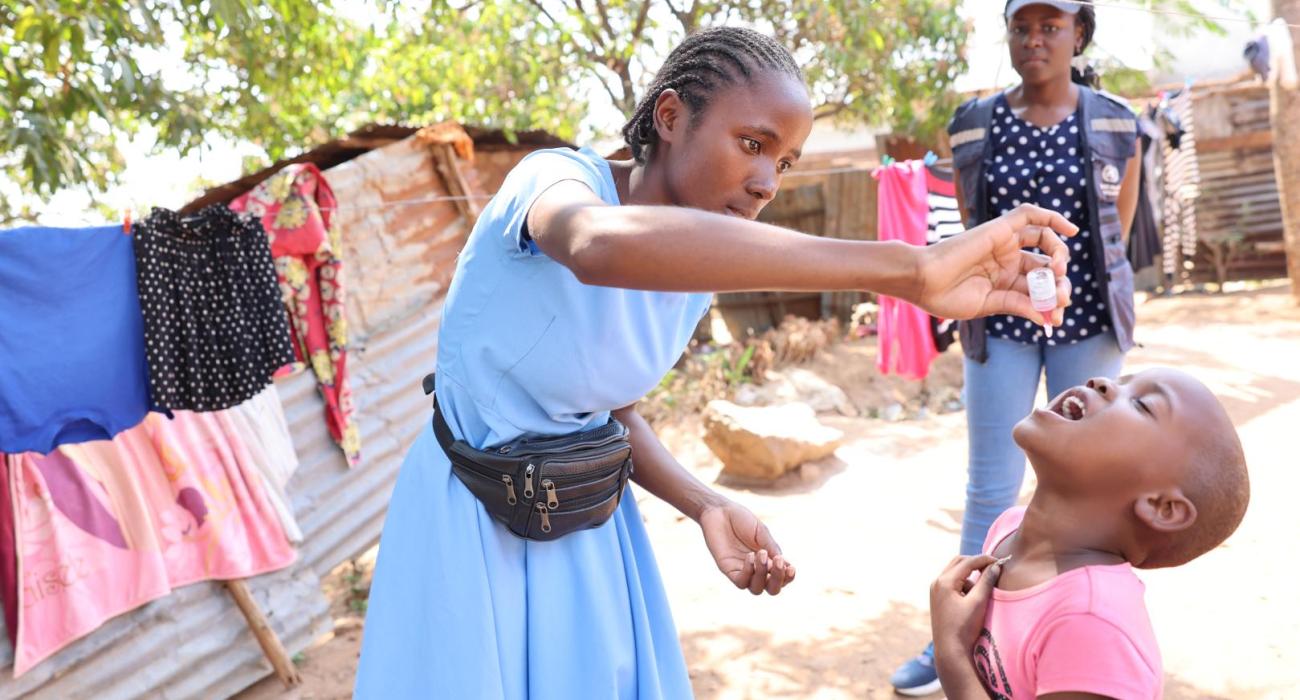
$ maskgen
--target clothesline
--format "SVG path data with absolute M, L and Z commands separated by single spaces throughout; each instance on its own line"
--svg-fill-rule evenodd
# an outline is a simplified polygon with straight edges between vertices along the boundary
M 876 166 L 869 167 L 863 166 L 843 166 L 833 168 L 817 169 L 802 171 L 794 171 L 785 175 L 786 179 L 805 177 L 810 177 L 826 175 L 856 172 L 869 172 L 875 169 Z
M 460 195 L 443 195 L 400 200 L 395 200 L 373 205 L 350 205 L 330 207 L 315 207 L 319 211 L 350 211 L 386 209 L 392 207 L 404 206 L 451 201 L 480 200 L 490 199 L 494 194 Z M 84 217 L 81 221 L 84 226 L 106 225 L 104 221 L 100 219 L 92 220 Z M 195 218 L 195 215 L 189 215 L 186 220 Z
M 496 193 L 490 194 L 454 195 L 441 195 L 389 201 L 377 204 L 349 205 L 341 205 L 333 207 L 320 207 L 320 211 L 354 211 L 384 209 L 391 207 L 442 202 L 485 200 L 491 199 Z M 784 176 L 788 179 L 792 178 L 816 176 L 854 172 L 867 172 L 874 170 L 876 166 L 846 166 L 840 167 L 791 172 Z
M 871 172 L 876 170 L 881 165 L 875 165 L 871 166 L 847 166 L 823 169 L 792 172 L 785 176 L 787 178 L 817 176 L 855 172 Z M 951 158 L 941 158 L 933 164 L 947 167 L 951 167 Z M 896 160 L 895 163 L 902 162 L 906 162 Z
M 491 199 L 496 193 L 490 194 L 458 195 L 443 195 L 391 201 L 370 205 L 344 205 L 332 207 L 318 207 L 322 211 L 354 211 L 384 209 L 391 207 L 430 203 L 478 200 L 484 200 Z
M 319 211 L 329 211 L 336 212 L 381 210 L 396 207 L 445 202 L 490 200 L 495 194 L 452 195 L 441 195 L 389 201 L 376 204 L 342 205 L 333 207 L 318 207 Z M 788 179 L 857 172 L 870 172 L 879 166 L 845 166 L 840 167 L 791 172 L 784 177 Z M 103 222 L 92 222 L 86 221 L 87 225 Z
M 1062 0 L 1076 5 L 1127 10 L 1159 15 L 1174 16 L 1202 20 L 1212 20 L 1218 22 L 1233 22 L 1254 25 L 1268 24 L 1268 21 L 1260 21 L 1245 17 L 1220 16 L 1200 14 L 1188 12 L 1150 8 L 1120 3 L 1100 2 L 1093 0 Z M 1288 24 L 1284 25 L 1294 29 L 1300 29 L 1300 24 Z
M 491 198 L 494 194 L 458 195 L 444 195 L 391 201 L 373 205 L 345 205 L 333 207 L 321 207 L 321 211 L 348 211 L 382 209 L 392 206 L 398 206 L 449 201 L 484 200 Z M 801 177 L 806 177 L 855 172 L 870 172 L 879 166 L 843 166 L 841 167 L 807 170 L 802 171 L 797 170 L 784 175 L 786 179 Z M 941 159 L 938 163 L 942 164 L 949 159 Z

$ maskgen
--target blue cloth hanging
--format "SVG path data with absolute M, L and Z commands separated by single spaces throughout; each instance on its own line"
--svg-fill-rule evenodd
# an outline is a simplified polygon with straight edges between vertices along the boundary
M 62 444 L 108 438 L 141 422 L 149 409 L 143 322 L 137 291 L 135 264 L 131 240 L 118 225 L 77 229 L 29 227 L 0 231 L 0 452 L 48 452 Z

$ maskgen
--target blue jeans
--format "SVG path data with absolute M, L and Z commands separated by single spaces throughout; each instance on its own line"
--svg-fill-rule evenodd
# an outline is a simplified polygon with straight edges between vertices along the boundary
M 964 555 L 981 553 L 987 532 L 994 520 L 1016 502 L 1024 477 L 1025 455 L 1012 438 L 1012 427 L 1031 412 L 1041 377 L 1045 371 L 1049 398 L 1097 376 L 1118 377 L 1124 357 L 1112 332 L 1070 345 L 1044 346 L 993 337 L 987 339 L 988 360 L 981 364 L 968 358 L 964 360 L 964 386 L 969 439 L 969 470 L 965 511 L 962 525 L 960 553 Z

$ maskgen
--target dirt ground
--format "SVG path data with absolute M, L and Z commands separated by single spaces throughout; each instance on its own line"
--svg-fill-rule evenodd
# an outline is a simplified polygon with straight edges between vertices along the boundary
M 838 345 L 811 366 L 819 375 L 843 387 L 869 418 L 821 417 L 851 438 L 835 455 L 760 488 L 718 480 L 720 465 L 699 440 L 699 421 L 689 418 L 660 431 L 679 459 L 702 478 L 759 513 L 800 571 L 799 581 L 776 598 L 755 598 L 730 586 L 710 561 L 696 526 L 660 502 L 638 494 L 656 548 L 696 692 L 699 698 L 894 698 L 887 679 L 895 665 L 920 649 L 929 636 L 926 603 L 928 582 L 957 549 L 965 476 L 965 416 L 950 403 L 961 374 L 956 348 L 941 357 L 925 387 L 876 374 L 870 341 Z M 1183 568 L 1143 573 L 1149 606 L 1168 672 L 1166 697 L 1246 700 L 1300 697 L 1300 547 L 1300 510 L 1289 499 L 1300 490 L 1300 313 L 1281 284 L 1232 293 L 1149 299 L 1139 305 L 1139 348 L 1129 356 L 1126 371 L 1169 364 L 1196 373 L 1222 397 L 1240 431 L 1251 467 L 1253 500 L 1243 525 L 1225 545 Z M 286 693 L 272 677 L 240 697 L 349 698 L 373 551 L 330 577 L 337 631 L 299 657 L 304 685 Z M 894 402 L 898 409 L 869 411 Z

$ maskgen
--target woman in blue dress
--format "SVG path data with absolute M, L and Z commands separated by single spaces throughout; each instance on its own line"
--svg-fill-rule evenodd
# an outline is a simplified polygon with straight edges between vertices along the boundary
M 456 437 L 479 449 L 522 437 L 573 434 L 616 417 L 628 428 L 635 461 L 633 481 L 696 521 L 719 570 L 739 589 L 774 595 L 795 579 L 795 569 L 766 528 L 750 511 L 700 483 L 673 458 L 634 407 L 680 357 L 715 291 L 868 289 L 905 298 L 946 317 L 967 318 L 996 312 L 1033 316 L 1022 273 L 1049 260 L 1020 250 L 1038 244 L 1062 278 L 1069 253 L 1054 232 L 1072 236 L 1074 228 L 1059 216 L 1034 207 L 1021 208 L 947 243 L 926 248 L 812 237 L 753 221 L 797 160 L 813 121 L 799 67 L 772 38 L 745 29 L 719 28 L 692 35 L 672 52 L 624 131 L 634 160 L 609 162 L 588 149 L 539 151 L 521 161 L 483 212 L 460 257 L 444 308 L 436 366 L 438 406 Z M 491 517 L 455 475 L 431 428 L 426 428 L 409 451 L 391 498 L 371 594 L 356 685 L 357 698 L 686 698 L 693 694 L 658 569 L 634 498 L 627 493 L 608 522 L 546 542 L 521 539 Z

